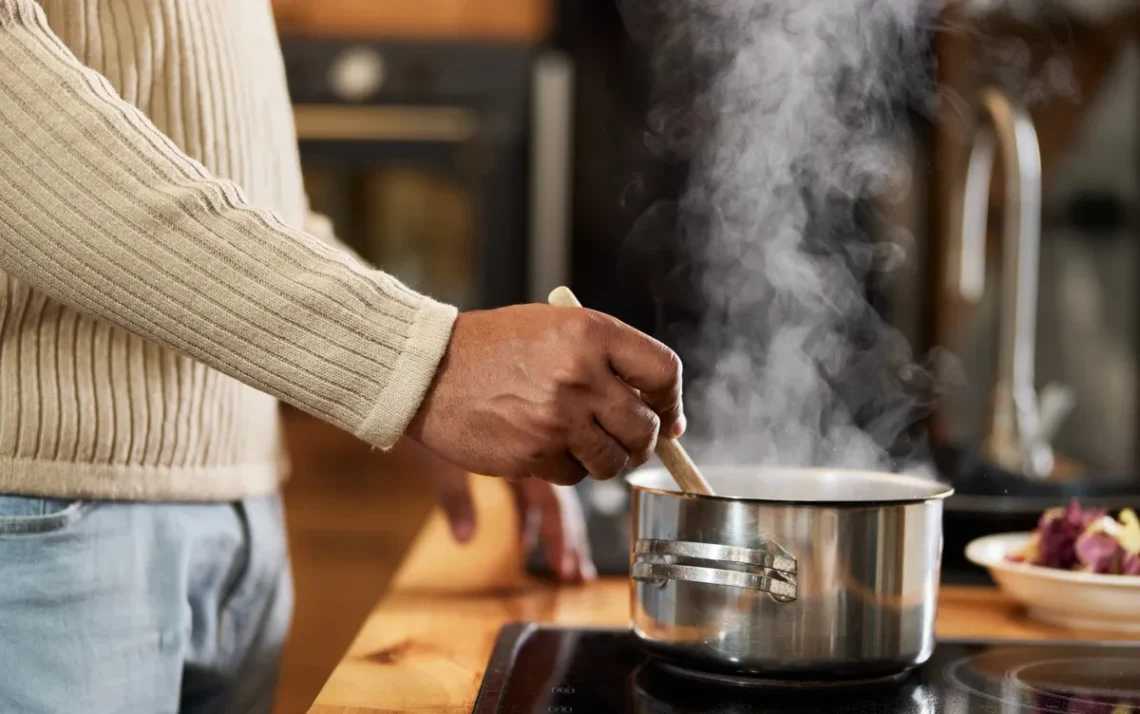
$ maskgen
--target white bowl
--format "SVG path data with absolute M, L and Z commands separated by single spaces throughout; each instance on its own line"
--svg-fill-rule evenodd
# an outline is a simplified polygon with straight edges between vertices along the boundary
M 1026 607 L 1030 616 L 1041 621 L 1069 628 L 1140 632 L 1140 576 L 1110 575 L 1068 571 L 1008 561 L 1007 556 L 1026 545 L 1031 533 L 1010 533 L 987 536 L 972 541 L 966 548 L 966 556 L 973 563 L 987 569 L 999 588 Z

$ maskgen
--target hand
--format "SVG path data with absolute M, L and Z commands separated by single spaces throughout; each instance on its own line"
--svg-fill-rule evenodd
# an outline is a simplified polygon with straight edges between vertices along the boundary
M 509 482 L 514 495 L 520 523 L 518 535 L 524 555 L 531 553 L 541 532 L 546 561 L 557 578 L 564 582 L 580 582 L 592 580 L 597 576 L 592 559 L 585 522 L 579 500 L 573 488 L 558 486 L 535 478 Z M 438 459 L 432 459 L 428 470 L 454 538 L 461 543 L 467 542 L 474 535 L 477 524 L 469 486 L 469 477 L 466 471 Z
M 650 458 L 660 431 L 674 438 L 683 432 L 680 361 L 668 347 L 610 317 L 586 309 L 530 305 L 461 314 L 455 324 L 450 344 L 422 406 L 406 434 L 445 459 L 470 472 L 519 479 L 534 477 L 569 486 L 588 476 L 610 479 L 626 467 L 636 467 Z

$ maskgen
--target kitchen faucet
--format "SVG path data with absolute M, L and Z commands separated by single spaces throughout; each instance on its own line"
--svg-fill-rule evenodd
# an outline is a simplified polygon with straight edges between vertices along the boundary
M 981 91 L 980 118 L 971 150 L 962 197 L 960 262 L 957 283 L 958 295 L 970 302 L 979 302 L 984 294 L 986 267 L 986 241 L 991 174 L 996 151 L 1000 148 L 1005 178 L 1005 198 L 1000 295 L 998 367 L 988 428 L 983 447 L 986 456 L 1002 467 L 1030 478 L 1049 478 L 1055 465 L 1051 440 L 1075 404 L 1071 389 L 1049 384 L 1038 397 L 1035 385 L 1035 364 L 1042 181 L 1039 142 L 1029 113 L 1000 90 L 988 86 Z

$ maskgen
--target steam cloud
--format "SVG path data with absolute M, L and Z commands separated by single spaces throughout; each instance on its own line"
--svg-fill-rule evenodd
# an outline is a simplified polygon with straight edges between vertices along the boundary
M 647 49 L 653 63 L 654 95 L 647 139 L 660 155 L 688 163 L 688 182 L 676 205 L 657 204 L 645 217 L 658 224 L 665 213 L 684 238 L 699 300 L 700 327 L 689 343 L 680 346 L 688 368 L 701 374 L 685 395 L 693 431 L 689 441 L 699 457 L 715 461 L 778 465 L 923 470 L 925 440 L 916 426 L 928 410 L 935 392 L 928 371 L 914 362 L 907 341 L 870 306 L 867 293 L 904 260 L 898 244 L 871 240 L 865 225 L 868 198 L 897 196 L 906 185 L 908 133 L 900 102 L 932 96 L 925 32 L 931 19 L 930 3 L 919 0 L 625 0 L 622 9 L 627 28 Z

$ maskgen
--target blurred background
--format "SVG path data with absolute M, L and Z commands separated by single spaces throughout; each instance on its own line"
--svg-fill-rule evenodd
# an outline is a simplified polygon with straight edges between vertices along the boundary
M 946 580 L 981 578 L 956 555 L 977 534 L 1031 526 L 1041 511 L 1077 495 L 1086 505 L 1122 506 L 1136 503 L 1140 384 L 1140 11 L 1133 0 L 976 1 L 949 5 L 930 18 L 928 61 L 937 86 L 929 101 L 899 109 L 911 124 L 911 179 L 905 192 L 867 213 L 872 237 L 898 243 L 909 259 L 896 278 L 867 296 L 922 354 L 939 345 L 958 357 L 956 387 L 926 422 L 939 475 L 957 486 L 946 512 Z M 686 167 L 657 159 L 644 140 L 650 91 L 648 61 L 624 28 L 614 0 L 275 0 L 308 187 L 314 206 L 361 255 L 419 289 L 468 310 L 543 299 L 551 287 L 568 282 L 586 305 L 612 314 L 676 346 L 694 317 L 683 279 L 683 247 L 665 222 L 639 220 L 654 203 L 680 194 Z M 281 684 L 280 713 L 304 711 L 382 591 L 433 503 L 411 452 L 374 453 L 348 435 L 292 411 L 286 415 L 294 473 L 286 491 L 297 583 L 297 615 Z M 619 574 L 627 568 L 627 493 L 619 483 L 581 485 L 600 571 Z

